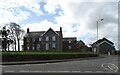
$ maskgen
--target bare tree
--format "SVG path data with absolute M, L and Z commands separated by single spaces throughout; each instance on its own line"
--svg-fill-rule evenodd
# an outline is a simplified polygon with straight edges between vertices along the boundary
M 15 29 L 15 25 L 11 23 L 9 24 L 9 28 L 11 32 L 12 37 L 14 44 L 13 43 L 14 47 L 15 52 L 16 50 L 16 40 Z
M 13 37 L 12 38 L 14 39 L 15 47 L 15 52 L 16 50 L 16 40 L 18 44 L 18 51 L 20 51 L 20 41 L 22 38 L 25 32 L 20 26 L 20 25 L 17 24 L 13 22 L 10 22 L 10 24 L 8 24 L 12 35 Z

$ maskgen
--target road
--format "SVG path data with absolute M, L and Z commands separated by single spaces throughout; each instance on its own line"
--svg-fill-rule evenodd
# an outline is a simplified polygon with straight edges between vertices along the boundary
M 5 73 L 29 73 L 27 72 L 31 73 L 29 72 L 34 73 L 42 73 L 40 72 L 45 73 L 43 72 L 48 73 L 55 73 L 53 72 L 57 73 L 55 72 L 60 73 L 69 73 L 71 72 L 76 73 L 80 73 L 78 72 L 83 73 L 85 72 L 90 73 L 116 73 L 118 70 L 118 56 L 116 55 L 109 55 L 111 56 L 105 55 L 105 58 L 92 59 L 88 60 L 81 60 L 69 61 L 65 62 L 49 63 L 36 64 L 32 64 L 16 65 L 2 65 L 2 72 Z

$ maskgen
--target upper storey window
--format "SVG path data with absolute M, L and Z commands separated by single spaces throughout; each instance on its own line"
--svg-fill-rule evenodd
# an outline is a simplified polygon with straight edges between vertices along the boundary
M 41 41 L 41 37 L 39 37 L 39 41 Z
M 52 41 L 55 41 L 56 39 L 56 37 L 54 35 L 52 38 Z
M 47 41 L 49 41 L 49 37 L 47 35 L 46 40 Z

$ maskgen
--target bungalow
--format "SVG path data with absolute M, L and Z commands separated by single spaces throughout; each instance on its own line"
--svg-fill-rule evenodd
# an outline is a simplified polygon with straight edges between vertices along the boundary
M 115 52 L 115 50 L 114 43 L 105 38 L 101 38 L 103 39 L 100 39 L 92 44 L 91 47 L 92 45 L 92 51 L 100 54 L 109 54 L 107 53 L 111 54 L 114 54 Z

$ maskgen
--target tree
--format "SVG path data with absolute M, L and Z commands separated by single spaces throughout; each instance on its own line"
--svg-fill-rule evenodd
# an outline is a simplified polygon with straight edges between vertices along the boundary
M 4 26 L 1 31 L 2 37 L 2 48 L 5 52 L 8 46 L 8 52 L 9 50 L 10 43 L 11 45 L 13 42 L 11 38 L 10 37 L 10 30 L 5 28 L 7 27 L 5 26 Z
M 16 49 L 16 41 L 17 39 L 18 47 L 18 51 L 20 51 L 20 41 L 22 38 L 25 32 L 25 31 L 20 27 L 21 26 L 13 22 L 11 22 L 8 24 L 12 35 L 14 40 L 15 46 L 15 51 Z
M 15 25 L 11 23 L 7 25 L 10 25 L 8 26 L 11 32 L 12 37 L 13 41 L 14 45 L 13 43 L 14 47 L 13 49 L 16 51 L 17 50 L 16 47 L 16 38 L 15 29 Z

